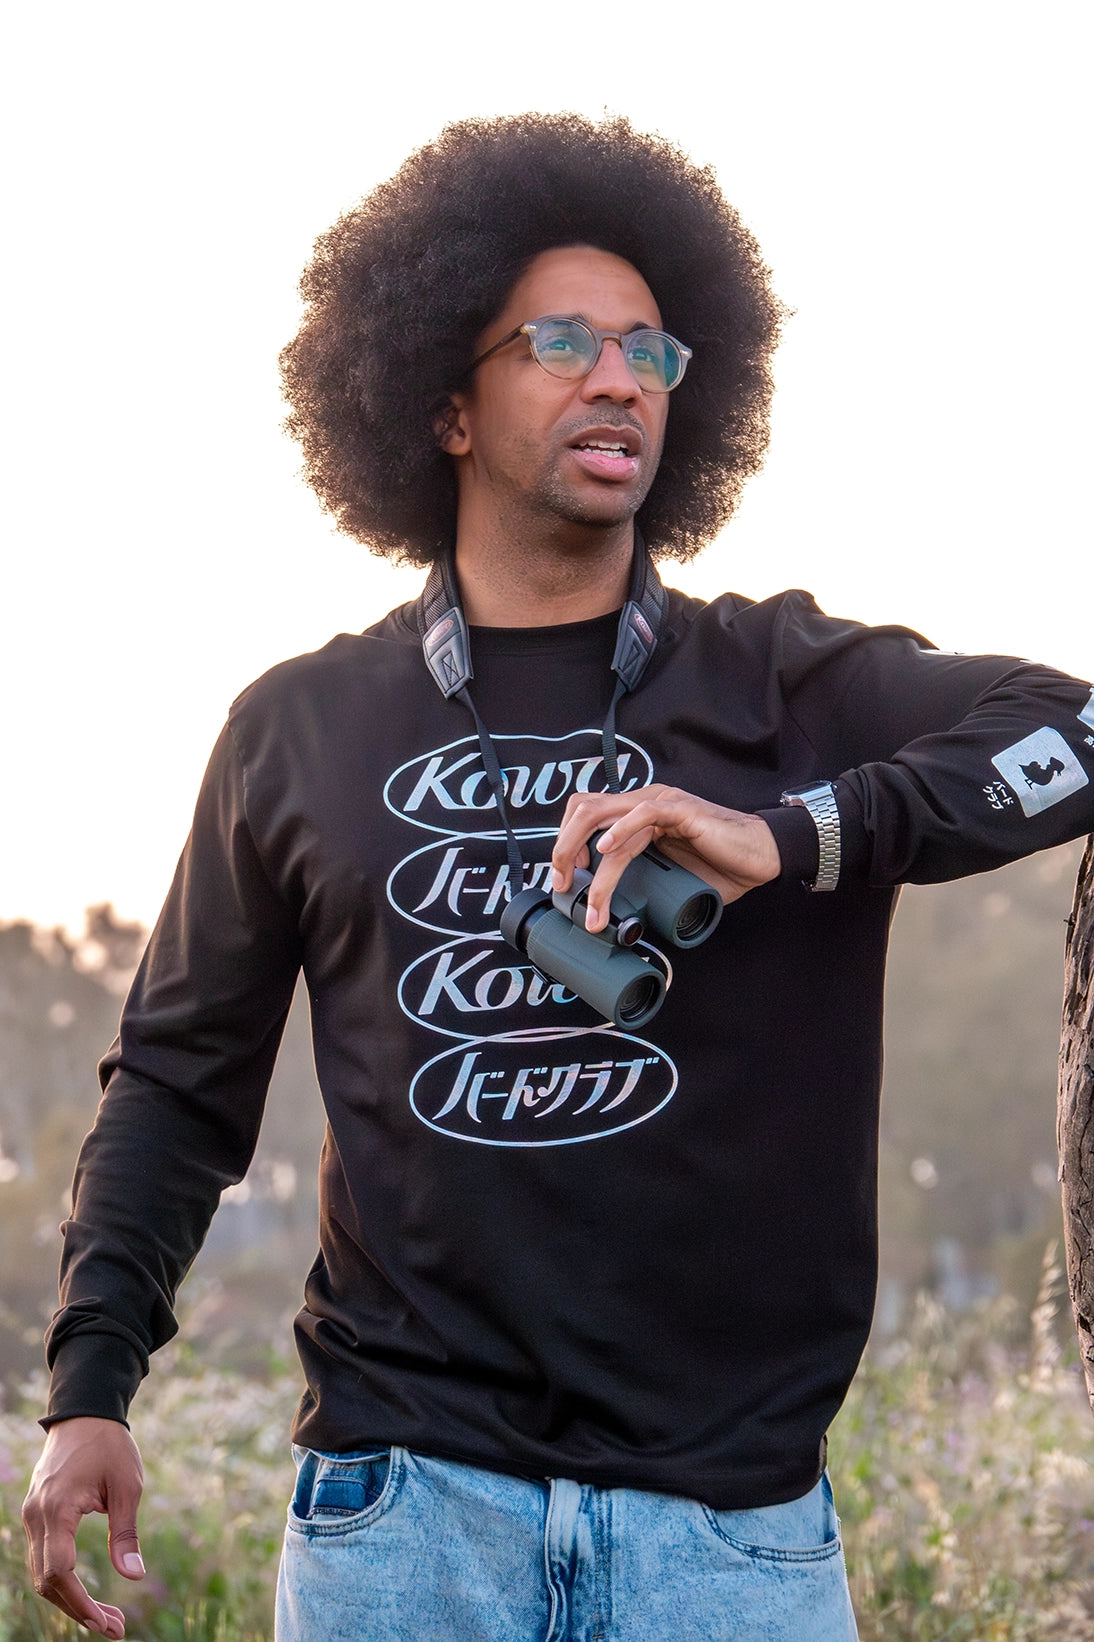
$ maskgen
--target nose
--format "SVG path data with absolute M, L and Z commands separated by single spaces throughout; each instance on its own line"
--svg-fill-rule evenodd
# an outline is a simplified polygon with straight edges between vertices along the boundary
M 605 337 L 597 360 L 591 372 L 582 379 L 582 398 L 588 402 L 604 397 L 620 403 L 633 402 L 642 391 L 626 363 L 620 342 L 612 337 Z

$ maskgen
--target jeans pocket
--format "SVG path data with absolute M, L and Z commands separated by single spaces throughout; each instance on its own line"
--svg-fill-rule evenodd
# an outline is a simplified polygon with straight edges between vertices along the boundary
M 746 1510 L 717 1510 L 704 1506 L 704 1513 L 715 1534 L 735 1550 L 753 1559 L 784 1563 L 817 1563 L 839 1555 L 842 1550 L 839 1527 L 828 1477 L 825 1473 L 812 1490 L 800 1499 L 777 1505 Z
M 353 1455 L 331 1455 L 294 1447 L 298 1468 L 296 1485 L 288 1514 L 289 1527 L 307 1535 L 344 1534 L 369 1524 L 390 1508 L 402 1469 L 398 1461 L 398 1450 L 388 1449 Z

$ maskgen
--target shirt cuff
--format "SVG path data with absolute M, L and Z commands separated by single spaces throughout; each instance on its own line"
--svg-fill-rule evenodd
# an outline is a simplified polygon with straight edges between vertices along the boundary
M 781 861 L 781 877 L 794 879 L 810 885 L 816 877 L 819 869 L 819 838 L 816 823 L 808 810 L 798 804 L 757 811 L 758 816 L 767 823 L 775 838 Z M 834 791 L 840 818 L 841 846 L 840 879 L 844 881 L 862 870 L 869 857 L 869 844 L 864 828 L 861 806 L 849 787 L 841 781 L 836 781 Z
M 126 1425 L 129 1407 L 147 1368 L 138 1354 L 127 1342 L 115 1334 L 75 1334 L 59 1346 L 53 1366 L 48 1409 L 39 1422 L 47 1431 L 54 1422 L 77 1417 L 109 1418 Z
M 800 880 L 807 883 L 816 878 L 819 867 L 819 839 L 816 823 L 807 808 L 787 805 L 774 809 L 757 811 L 759 818 L 766 822 L 775 838 L 781 860 L 781 876 Z

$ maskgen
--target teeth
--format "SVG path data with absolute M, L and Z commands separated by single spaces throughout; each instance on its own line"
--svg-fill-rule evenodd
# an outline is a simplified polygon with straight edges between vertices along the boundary
M 625 446 L 621 443 L 600 441 L 585 441 L 579 448 L 603 450 L 619 454 L 626 454 Z

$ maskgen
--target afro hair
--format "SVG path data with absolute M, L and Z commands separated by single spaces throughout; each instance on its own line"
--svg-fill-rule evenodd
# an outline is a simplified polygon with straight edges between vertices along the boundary
M 768 440 L 772 357 L 784 313 L 755 242 L 723 197 L 710 169 L 699 169 L 666 140 L 637 132 L 624 117 L 594 124 L 577 115 L 526 115 L 485 121 L 470 119 L 449 126 L 321 237 L 300 285 L 306 311 L 300 330 L 281 356 L 290 434 L 302 444 L 305 477 L 342 530 L 384 556 L 420 564 L 431 562 L 455 536 L 456 491 L 452 462 L 437 445 L 436 422 L 449 394 L 465 381 L 476 341 L 533 257 L 555 246 L 586 244 L 616 254 L 639 270 L 660 305 L 664 326 L 694 349 L 691 367 L 672 399 L 661 466 L 637 518 L 655 556 L 687 560 L 730 518 L 746 479 L 760 469 Z

